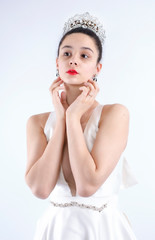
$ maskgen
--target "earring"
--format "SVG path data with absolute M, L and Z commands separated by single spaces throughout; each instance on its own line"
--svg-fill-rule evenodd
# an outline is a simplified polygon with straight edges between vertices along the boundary
M 92 80 L 97 82 L 97 76 L 95 74 L 92 78 Z
M 59 71 L 60 70 L 56 69 L 56 77 L 59 77 Z

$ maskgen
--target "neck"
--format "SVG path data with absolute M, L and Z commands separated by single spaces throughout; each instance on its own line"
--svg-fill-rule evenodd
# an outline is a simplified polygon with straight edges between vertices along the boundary
M 80 85 L 76 85 L 66 84 L 64 83 L 65 88 L 66 92 L 66 96 L 68 105 L 71 105 L 75 100 L 81 93 L 81 91 L 79 89 Z
M 66 92 L 66 98 L 68 105 L 71 105 L 75 100 L 81 93 L 81 90 L 80 92 L 79 87 L 83 85 L 75 85 L 66 84 L 64 83 L 65 88 Z M 89 118 L 92 111 L 98 104 L 98 103 L 95 99 L 94 102 L 90 107 L 87 112 L 83 115 L 81 119 L 81 123 L 83 123 L 87 122 L 87 121 Z

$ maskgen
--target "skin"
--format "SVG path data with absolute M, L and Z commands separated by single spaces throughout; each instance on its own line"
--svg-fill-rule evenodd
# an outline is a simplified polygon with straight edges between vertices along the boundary
M 115 167 L 121 155 L 125 148 L 127 143 L 129 124 L 129 114 L 127 108 L 120 104 L 104 105 L 99 124 L 99 129 L 91 152 L 88 151 L 85 141 L 83 132 L 88 121 L 95 107 L 99 104 L 95 99 L 99 90 L 98 84 L 92 81 L 92 76 L 99 73 L 102 67 L 101 63 L 97 63 L 98 50 L 92 38 L 82 33 L 73 33 L 65 38 L 60 47 L 59 55 L 56 61 L 56 65 L 59 71 L 60 77 L 54 80 L 50 88 L 52 99 L 56 114 L 56 125 L 52 136 L 48 143 L 44 131 L 44 126 L 50 113 L 45 113 L 31 116 L 28 120 L 27 125 L 27 166 L 25 176 L 26 182 L 36 196 L 40 198 L 47 198 L 55 186 L 59 176 L 61 166 L 62 166 L 64 177 L 68 185 L 73 196 L 77 194 L 81 196 L 88 197 L 95 193 L 98 189 L 106 180 Z M 76 75 L 70 75 L 66 72 L 70 69 L 74 69 L 79 73 Z M 61 96 L 57 93 L 62 90 Z

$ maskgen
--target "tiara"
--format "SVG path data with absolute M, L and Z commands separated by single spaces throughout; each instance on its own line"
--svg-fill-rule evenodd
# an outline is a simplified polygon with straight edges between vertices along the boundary
M 92 16 L 87 12 L 83 13 L 85 14 L 77 14 L 73 17 L 69 18 L 67 22 L 66 21 L 63 30 L 63 35 L 64 35 L 69 31 L 76 28 L 80 27 L 87 28 L 91 30 L 96 33 L 96 34 L 99 38 L 102 44 L 103 42 L 104 44 L 105 34 L 105 30 L 103 29 L 103 25 L 100 23 L 98 19 Z

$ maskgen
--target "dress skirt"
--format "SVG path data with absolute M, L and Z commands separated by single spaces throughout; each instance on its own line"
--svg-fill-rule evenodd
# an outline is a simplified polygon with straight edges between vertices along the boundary
M 136 240 L 135 236 L 127 218 L 114 204 L 108 204 L 100 211 L 89 208 L 90 205 L 84 207 L 74 206 L 65 206 L 67 207 L 54 206 L 51 202 L 48 208 L 43 215 L 38 221 L 35 235 L 34 240 Z

